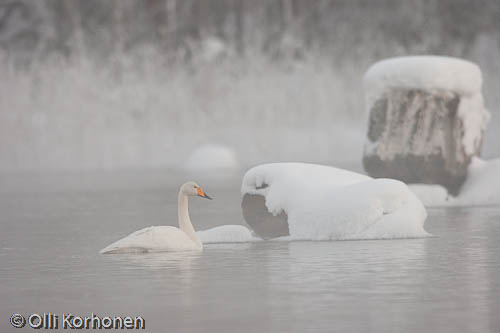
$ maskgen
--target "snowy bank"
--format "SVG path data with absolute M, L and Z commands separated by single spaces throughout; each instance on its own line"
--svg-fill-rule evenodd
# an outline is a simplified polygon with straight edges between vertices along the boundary
M 424 206 L 403 182 L 387 179 L 373 179 L 367 176 L 331 167 L 299 163 L 277 163 L 257 166 L 249 170 L 244 177 L 241 190 L 243 198 L 242 207 L 245 211 L 245 200 L 250 197 L 261 196 L 265 198 L 265 209 L 268 213 L 276 216 L 285 213 L 289 234 L 285 239 L 298 240 L 336 240 L 359 239 L 384 239 L 422 237 L 429 234 L 422 228 L 427 215 Z M 248 224 L 253 227 L 259 221 L 248 220 L 248 211 L 245 215 Z M 256 210 L 255 215 L 258 219 L 263 213 Z
M 468 206 L 491 205 L 500 205 L 500 158 L 487 161 L 478 158 L 474 158 L 468 170 L 468 175 L 467 179 L 463 185 L 459 195 L 456 197 L 450 196 L 444 188 L 438 185 L 413 184 L 408 187 L 420 198 L 425 205 L 430 207 L 435 206 Z
M 185 164 L 186 168 L 192 170 L 202 170 L 225 169 L 235 168 L 237 165 L 236 153 L 228 147 L 216 144 L 206 144 L 199 147 L 192 152 Z

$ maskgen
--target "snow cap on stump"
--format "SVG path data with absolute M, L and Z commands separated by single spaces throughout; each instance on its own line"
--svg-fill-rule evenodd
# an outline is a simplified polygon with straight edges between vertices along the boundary
M 368 135 L 365 147 L 363 162 L 366 171 L 373 177 L 386 177 L 399 179 L 409 183 L 441 184 L 447 188 L 450 193 L 457 194 L 467 175 L 467 169 L 472 157 L 479 155 L 481 149 L 483 133 L 489 117 L 484 107 L 481 91 L 482 79 L 481 72 L 478 66 L 471 62 L 456 58 L 432 56 L 412 56 L 387 59 L 376 63 L 367 70 L 364 79 L 367 109 L 369 114 Z

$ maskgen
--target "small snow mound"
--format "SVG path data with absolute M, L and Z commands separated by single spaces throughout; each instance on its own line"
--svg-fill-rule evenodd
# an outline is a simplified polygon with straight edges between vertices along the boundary
M 194 150 L 187 160 L 185 164 L 186 168 L 191 170 L 210 169 L 224 169 L 235 168 L 237 164 L 236 154 L 229 148 L 225 146 L 221 145 L 211 144 L 207 144 L 201 146 Z
M 449 205 L 453 201 L 453 197 L 449 195 L 447 190 L 443 186 L 435 184 L 410 184 L 409 187 L 412 192 L 422 201 L 425 206 L 444 206 Z
M 443 90 L 455 92 L 462 95 L 469 95 L 480 93 L 482 82 L 482 77 L 480 69 L 476 64 L 462 59 L 448 57 L 434 56 L 411 56 L 407 57 L 399 57 L 386 59 L 373 64 L 366 72 L 364 78 L 364 83 L 366 91 L 378 96 L 387 88 L 406 88 L 430 90 Z
M 301 240 L 382 239 L 423 237 L 429 235 L 422 227 L 428 214 L 419 199 L 402 182 L 390 179 L 373 179 L 367 176 L 331 167 L 299 163 L 278 163 L 274 164 L 261 165 L 248 171 L 243 179 L 242 194 L 257 194 L 265 197 L 265 204 L 269 212 L 276 215 L 285 210 L 288 218 L 290 236 L 286 239 Z
M 468 176 L 457 197 L 453 197 L 449 196 L 445 189 L 438 185 L 434 185 L 418 184 L 410 185 L 410 189 L 423 201 L 425 205 L 430 207 L 435 206 L 470 206 L 493 205 L 500 205 L 500 158 L 487 161 L 478 158 L 474 158 L 468 170 Z
M 487 161 L 478 158 L 474 158 L 469 168 L 468 176 L 463 186 L 460 194 L 458 200 L 461 205 L 500 205 L 500 158 Z
M 259 241 L 260 239 L 253 236 L 251 231 L 247 228 L 241 225 L 223 225 L 214 228 L 197 232 L 203 244 L 214 243 L 233 243 L 250 242 Z

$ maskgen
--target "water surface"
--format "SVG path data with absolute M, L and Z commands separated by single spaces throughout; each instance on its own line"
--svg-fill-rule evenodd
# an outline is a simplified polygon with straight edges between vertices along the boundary
M 98 251 L 115 240 L 143 227 L 162 224 L 176 225 L 177 186 L 191 176 L 174 172 L 160 173 L 129 172 L 120 174 L 14 175 L 3 177 L 0 192 L 0 332 L 31 332 L 31 328 L 15 329 L 8 324 L 11 313 L 71 313 L 85 316 L 93 312 L 99 315 L 140 315 L 145 318 L 148 331 L 163 332 L 235 331 L 240 332 L 298 332 L 313 331 L 336 332 L 500 332 L 500 207 L 450 208 L 430 209 L 426 229 L 437 237 L 423 239 L 319 242 L 265 242 L 241 244 L 208 244 L 203 253 L 165 253 L 134 255 L 100 255 Z M 227 175 L 207 176 L 197 179 L 216 200 L 191 199 L 191 216 L 196 228 L 200 230 L 224 224 L 244 224 L 240 211 L 239 184 L 242 172 Z

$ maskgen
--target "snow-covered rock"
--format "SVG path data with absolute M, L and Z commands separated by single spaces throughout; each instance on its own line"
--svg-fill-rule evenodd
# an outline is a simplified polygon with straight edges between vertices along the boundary
M 500 205 L 500 158 L 488 161 L 485 161 L 474 157 L 468 171 L 468 177 L 462 187 L 460 194 L 456 197 L 449 196 L 446 189 L 438 185 L 412 184 L 410 188 L 423 202 L 427 206 L 467 206 L 490 205 Z
M 443 206 L 451 205 L 455 198 L 449 194 L 447 190 L 443 186 L 434 184 L 411 184 L 408 185 L 410 189 L 422 202 L 426 207 Z
M 272 214 L 267 210 L 264 196 L 255 194 L 245 193 L 242 199 L 242 214 L 245 220 L 261 238 L 268 239 L 289 235 L 288 218 L 287 213 L 283 210 L 276 214 Z
M 331 167 L 300 163 L 277 163 L 257 166 L 249 170 L 244 176 L 241 191 L 243 197 L 242 206 L 245 219 L 259 237 L 268 238 L 283 236 L 287 239 L 300 240 L 383 239 L 421 237 L 428 235 L 423 226 L 427 215 L 424 207 L 418 198 L 400 181 L 388 179 L 373 179 L 367 176 Z M 277 227 L 262 228 L 263 223 L 277 223 Z M 263 197 L 260 207 L 254 200 L 258 197 Z M 266 218 L 265 215 L 278 216 L 282 217 L 278 219 Z M 274 230 L 273 234 L 266 234 L 267 229 Z M 285 222 L 286 228 L 282 227 Z
M 261 239 L 254 236 L 250 230 L 244 226 L 240 225 L 223 225 L 213 228 L 196 232 L 203 244 L 216 243 L 234 243 L 249 242 L 260 241 Z
M 235 168 L 237 165 L 236 153 L 227 146 L 215 144 L 206 144 L 199 147 L 193 151 L 185 163 L 186 168 L 190 170 L 215 169 L 226 169 Z
M 441 184 L 452 194 L 456 196 L 467 176 L 467 170 L 472 158 L 480 153 L 483 135 L 489 116 L 484 106 L 481 91 L 482 78 L 479 67 L 471 62 L 454 58 L 430 56 L 415 56 L 389 59 L 378 62 L 368 69 L 364 78 L 367 108 L 369 112 L 368 137 L 365 147 L 363 162 L 366 171 L 373 177 L 387 177 L 399 179 L 409 183 Z

